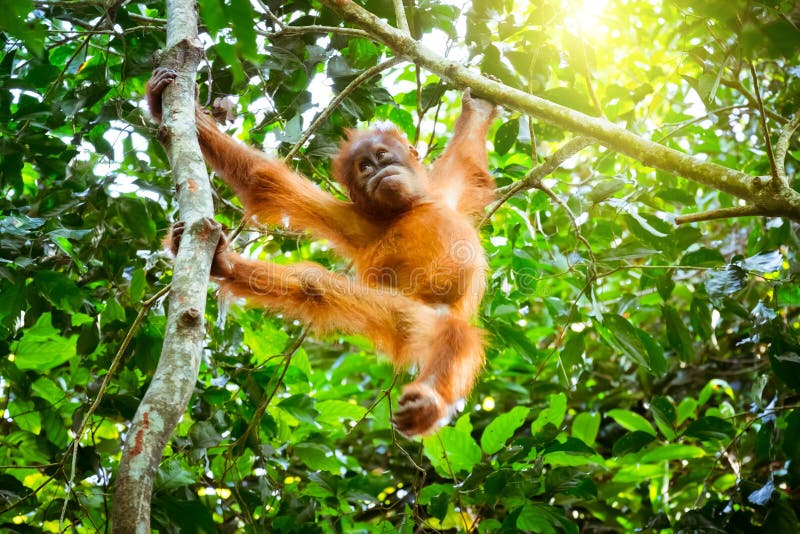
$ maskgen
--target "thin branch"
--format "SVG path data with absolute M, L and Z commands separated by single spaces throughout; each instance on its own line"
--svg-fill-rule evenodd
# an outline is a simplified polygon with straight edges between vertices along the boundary
M 130 19 L 140 23 L 150 25 L 165 26 L 167 22 L 166 19 L 150 17 L 134 13 L 127 13 L 127 15 Z
M 394 7 L 397 24 L 398 29 L 410 35 L 410 31 L 408 21 L 406 16 L 404 3 L 403 0 L 393 0 Z
M 775 183 L 780 180 L 780 176 L 778 170 L 772 145 L 770 133 L 766 120 L 765 110 L 759 88 L 758 77 L 754 65 L 750 61 L 749 66 L 752 79 L 754 91 L 758 107 L 760 123 L 765 141 L 766 150 L 770 165 L 772 179 Z
M 730 79 L 722 78 L 721 83 L 726 86 L 734 89 L 744 96 L 751 108 L 758 108 L 758 103 L 755 96 L 737 79 Z M 788 119 L 768 109 L 765 112 L 768 117 L 782 124 L 788 123 Z
M 448 456 L 446 447 L 441 437 L 441 434 L 438 430 L 435 435 L 441 448 L 444 460 L 449 472 L 449 474 L 454 483 L 454 488 L 456 488 L 456 499 L 459 510 L 458 509 L 459 516 L 463 523 L 465 528 L 465 532 L 471 532 L 470 523 L 468 523 L 465 517 L 465 508 L 462 501 L 460 489 L 458 489 L 461 483 L 457 477 Z
M 255 30 L 259 34 L 265 36 L 271 39 L 279 37 L 301 35 L 311 33 L 321 33 L 323 34 L 330 33 L 360 38 L 372 39 L 368 33 L 359 29 L 317 25 L 311 25 L 309 26 L 282 26 L 280 30 L 274 32 L 270 32 L 262 30 Z
M 48 477 L 38 486 L 29 492 L 29 493 L 10 504 L 4 508 L 0 509 L 0 514 L 4 514 L 16 507 L 22 503 L 34 497 L 46 486 L 55 479 L 57 475 L 61 470 L 60 469 L 53 471 L 53 474 Z M 14 466 L 15 470 L 18 466 Z
M 263 10 L 272 22 L 282 30 L 282 29 L 286 28 L 286 24 L 276 15 L 273 12 L 266 3 L 261 0 L 256 0 L 259 5 Z
M 662 143 L 679 131 L 686 127 L 710 118 L 712 115 L 738 109 L 746 109 L 750 107 L 749 105 L 733 105 L 720 108 L 709 111 L 701 116 L 677 123 L 673 123 L 675 127 L 666 133 L 661 137 L 657 139 L 657 142 Z
M 250 422 L 245 430 L 230 447 L 234 448 L 240 444 L 245 442 L 256 426 L 260 425 L 261 420 L 267 408 L 278 391 L 287 372 L 292 358 L 304 341 L 309 331 L 309 327 L 305 327 L 290 348 L 285 350 L 282 356 L 284 359 L 284 366 L 276 381 L 275 386 L 270 393 L 257 408 L 252 417 Z
M 576 235 L 576 237 L 585 247 L 592 263 L 596 263 L 596 258 L 593 252 L 591 245 L 582 233 L 578 224 L 577 219 L 572 211 L 566 203 L 553 192 L 553 190 L 546 185 L 540 180 L 537 184 L 533 186 L 534 188 L 542 191 L 555 203 L 561 207 L 565 212 L 570 220 L 572 226 Z
M 301 138 L 292 148 L 287 154 L 283 160 L 287 161 L 291 160 L 320 126 L 325 122 L 330 115 L 341 103 L 348 96 L 363 83 L 381 72 L 403 61 L 402 58 L 395 57 L 364 71 L 345 87 L 331 102 L 314 120 L 306 130 Z
M 389 387 L 382 391 L 381 395 L 374 401 L 359 420 L 349 429 L 347 433 L 348 435 L 353 432 L 384 399 L 389 398 L 400 376 L 397 372 L 396 374 L 395 372 L 393 380 Z
M 605 147 L 654 168 L 679 176 L 732 195 L 758 207 L 775 217 L 784 217 L 800 222 L 800 192 L 781 184 L 764 192 L 761 178 L 690 155 L 647 139 L 605 119 L 591 116 L 492 80 L 469 66 L 446 58 L 390 25 L 355 2 L 335 0 L 321 0 L 322 4 L 340 15 L 346 20 L 371 33 L 375 39 L 392 49 L 396 55 L 424 67 L 456 87 L 470 87 L 475 94 L 521 113 L 530 114 L 550 124 L 586 137 L 594 138 Z
M 595 109 L 599 116 L 606 117 L 600 101 L 593 87 L 593 80 L 589 65 L 585 47 L 581 46 L 580 48 L 583 61 L 583 66 L 585 70 L 583 74 L 588 93 Z
M 786 174 L 785 161 L 790 140 L 794 132 L 800 125 L 800 113 L 797 113 L 793 119 L 787 124 L 784 127 L 775 146 L 775 160 L 777 165 L 779 176 L 784 183 L 788 183 L 788 178 Z
M 568 159 L 581 150 L 586 147 L 597 142 L 597 141 L 591 138 L 580 136 L 572 139 L 560 147 L 543 161 L 544 162 L 530 171 L 524 178 L 508 186 L 495 190 L 502 197 L 491 205 L 488 212 L 481 221 L 480 226 L 486 223 L 497 210 L 501 206 L 516 194 L 523 190 L 533 188 L 539 188 L 542 179 L 550 174 Z
M 751 216 L 765 216 L 770 214 L 761 207 L 750 205 L 745 206 L 738 206 L 711 210 L 704 212 L 682 215 L 675 218 L 675 224 L 679 225 L 688 223 L 714 220 L 728 218 L 733 218 Z
M 169 292 L 172 284 L 168 284 L 143 303 L 137 315 L 129 329 L 108 369 L 94 401 L 89 408 L 83 418 L 80 426 L 64 455 L 64 459 L 72 453 L 70 473 L 67 483 L 67 488 L 72 488 L 75 477 L 79 444 L 88 423 L 102 401 L 112 378 L 133 338 L 148 311 L 160 299 Z M 59 530 L 61 532 L 69 501 L 70 492 L 66 492 L 59 525 Z

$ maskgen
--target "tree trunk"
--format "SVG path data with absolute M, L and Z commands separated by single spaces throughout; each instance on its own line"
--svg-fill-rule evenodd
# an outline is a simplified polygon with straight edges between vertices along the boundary
M 152 487 L 165 445 L 185 410 L 196 382 L 204 343 L 204 318 L 209 271 L 219 234 L 219 226 L 213 220 L 213 205 L 209 180 L 197 139 L 195 121 L 195 74 L 204 49 L 197 35 L 197 15 L 195 2 L 191 0 L 167 0 L 167 47 L 160 64 L 178 71 L 178 79 L 165 90 L 163 121 L 158 136 L 165 144 L 170 161 L 182 219 L 187 224 L 175 262 L 164 343 L 157 370 L 129 428 L 117 478 L 112 517 L 113 532 L 150 532 L 150 512 Z

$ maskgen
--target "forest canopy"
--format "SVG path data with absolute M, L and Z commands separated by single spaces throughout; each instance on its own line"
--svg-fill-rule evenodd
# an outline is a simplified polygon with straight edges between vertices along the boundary
M 186 384 L 192 395 L 163 451 L 153 482 L 150 526 L 159 532 L 478 532 L 800 531 L 800 237 L 800 112 L 800 5 L 791 0 L 599 0 L 347 1 L 199 0 L 197 98 L 238 141 L 263 149 L 342 199 L 329 164 L 346 130 L 385 121 L 395 124 L 430 164 L 450 139 L 465 88 L 501 105 L 486 142 L 498 200 L 487 210 L 480 236 L 489 262 L 488 287 L 477 322 L 487 335 L 486 363 L 462 412 L 433 436 L 408 441 L 389 422 L 409 373 L 399 373 L 360 335 L 311 336 L 304 325 L 235 301 L 219 301 L 210 285 L 197 378 Z M 173 263 L 160 242 L 180 216 L 170 161 L 145 104 L 145 85 L 167 50 L 167 3 L 154 0 L 0 0 L 6 13 L 0 24 L 0 529 L 7 532 L 109 531 L 115 488 L 133 418 L 154 378 L 166 336 Z M 223 182 L 213 179 L 214 220 L 240 231 L 231 246 L 251 258 L 285 264 L 309 260 L 344 274 L 351 268 L 325 241 L 245 219 L 241 203 Z

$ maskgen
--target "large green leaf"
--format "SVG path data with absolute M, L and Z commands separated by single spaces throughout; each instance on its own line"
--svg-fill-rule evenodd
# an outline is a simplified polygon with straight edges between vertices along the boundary
M 25 331 L 15 349 L 14 362 L 17 367 L 24 370 L 32 370 L 42 372 L 58 366 L 68 361 L 76 355 L 76 335 L 65 337 L 51 325 L 51 316 L 49 312 L 41 315 L 33 326 Z
M 506 413 L 501 414 L 488 425 L 481 436 L 481 447 L 486 454 L 493 454 L 501 449 L 519 427 L 521 427 L 530 412 L 529 408 L 522 406 L 516 406 Z

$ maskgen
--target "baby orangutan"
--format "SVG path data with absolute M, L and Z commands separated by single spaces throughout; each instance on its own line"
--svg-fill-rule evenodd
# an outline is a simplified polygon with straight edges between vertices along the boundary
M 313 331 L 359 333 L 371 338 L 377 350 L 390 355 L 395 366 L 418 366 L 418 378 L 404 387 L 392 421 L 397 430 L 408 437 L 428 435 L 450 419 L 459 400 L 468 395 L 483 361 L 482 332 L 472 324 L 485 289 L 486 262 L 475 225 L 493 196 L 494 184 L 488 170 L 485 136 L 495 113 L 495 105 L 464 92 L 461 112 L 449 145 L 428 174 L 408 142 L 394 127 L 378 126 L 368 130 L 348 132 L 333 163 L 333 176 L 348 190 L 350 201 L 339 200 L 284 165 L 222 133 L 210 117 L 199 110 L 196 115 L 199 141 L 206 161 L 240 198 L 248 214 L 267 224 L 284 224 L 330 242 L 339 253 L 352 259 L 358 275 L 354 278 L 336 274 L 312 262 L 282 265 L 247 259 L 229 249 L 227 239 L 220 240 L 211 274 L 220 281 L 221 290 L 310 325 Z M 147 86 L 147 96 L 153 118 L 161 122 L 161 93 L 177 76 L 173 70 L 157 68 Z M 179 224 L 173 232 L 173 248 L 177 247 L 182 230 Z

